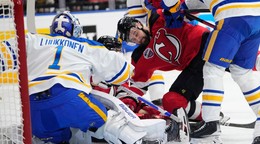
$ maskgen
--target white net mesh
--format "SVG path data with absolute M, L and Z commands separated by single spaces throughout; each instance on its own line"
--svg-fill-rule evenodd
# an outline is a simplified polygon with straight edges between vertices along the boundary
M 23 124 L 21 104 L 21 100 L 18 81 L 18 71 L 17 73 L 18 65 L 18 56 L 17 37 L 15 29 L 13 2 L 12 0 L 0 0 L 0 38 L 1 42 L 0 47 L 1 51 L 0 52 L 0 144 L 23 144 Z M 11 41 L 4 41 L 10 38 L 14 39 Z

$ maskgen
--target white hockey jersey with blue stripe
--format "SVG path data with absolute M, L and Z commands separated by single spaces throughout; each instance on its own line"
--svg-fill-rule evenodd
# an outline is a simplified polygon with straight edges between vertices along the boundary
M 114 84 L 121 84 L 129 78 L 130 72 L 130 66 L 123 57 L 119 55 L 115 52 L 107 50 L 104 46 L 97 42 L 93 41 L 83 38 L 68 38 L 60 36 L 55 36 L 36 34 L 32 34 L 28 33 L 26 36 L 27 54 L 27 61 L 29 77 L 29 93 L 31 94 L 43 91 L 58 83 L 62 84 L 64 87 L 77 89 L 89 93 L 92 89 L 90 83 L 90 78 L 92 75 L 97 83 L 102 80 Z
M 204 2 L 207 7 L 208 8 L 209 8 L 213 15 L 215 19 L 215 21 L 218 21 L 227 18 L 241 16 L 260 16 L 260 0 L 196 0 Z M 193 3 L 197 1 L 193 0 L 187 0 L 184 2 L 189 3 Z

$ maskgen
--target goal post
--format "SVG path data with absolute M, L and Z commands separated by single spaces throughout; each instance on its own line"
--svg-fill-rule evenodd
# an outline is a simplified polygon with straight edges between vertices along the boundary
M 23 0 L 1 0 L 0 3 L 0 50 L 1 48 L 0 55 L 0 144 L 31 144 L 32 142 L 30 110 L 30 104 L 28 90 L 28 77 L 27 70 L 26 53 L 25 36 L 24 25 L 24 21 Z M 5 41 L 11 38 L 13 38 L 13 42 Z

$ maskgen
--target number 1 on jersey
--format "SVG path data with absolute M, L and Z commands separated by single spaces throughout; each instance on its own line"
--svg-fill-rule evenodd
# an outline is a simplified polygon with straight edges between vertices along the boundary
M 55 56 L 54 61 L 52 65 L 48 65 L 50 66 L 47 68 L 52 69 L 59 70 L 60 68 L 59 64 L 58 66 L 61 57 L 61 53 L 63 48 L 63 46 L 58 46 L 55 48 L 57 48 Z

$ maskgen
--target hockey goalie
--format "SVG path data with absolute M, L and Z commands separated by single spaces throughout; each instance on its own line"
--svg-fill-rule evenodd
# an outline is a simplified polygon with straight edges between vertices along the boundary
M 117 98 L 101 91 L 93 90 L 92 94 L 108 108 L 108 120 L 103 126 L 98 129 L 92 129 L 85 133 L 81 131 L 77 131 L 74 135 L 70 142 L 75 143 L 90 143 L 91 141 L 90 137 L 93 137 L 97 139 L 104 139 L 106 142 L 116 144 L 161 144 L 181 142 L 187 143 L 190 139 L 188 126 L 186 122 L 187 119 L 185 110 L 181 108 L 182 109 L 177 110 L 177 115 L 181 122 L 176 122 L 175 120 L 167 119 L 169 120 L 161 119 L 141 119 L 127 106 L 121 101 Z

